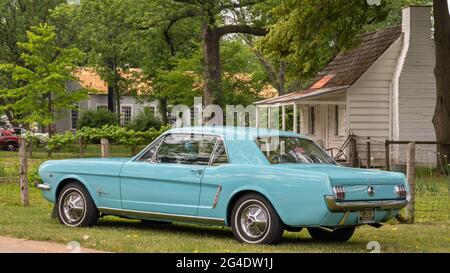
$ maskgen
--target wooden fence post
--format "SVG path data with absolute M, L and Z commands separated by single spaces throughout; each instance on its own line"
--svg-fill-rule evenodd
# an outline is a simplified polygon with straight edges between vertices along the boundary
M 26 141 L 24 137 L 20 137 L 19 140 L 19 165 L 20 171 L 19 169 L 20 177 L 20 183 L 21 201 L 23 206 L 28 206 L 29 204 L 29 194 L 28 183 L 27 162 L 27 152 Z
M 370 137 L 367 137 L 367 149 L 366 162 L 367 168 L 368 170 L 371 166 L 371 144 Z
M 109 141 L 110 140 L 102 138 L 101 141 L 101 157 L 108 157 L 110 156 Z
M 390 145 L 389 140 L 386 140 L 385 143 L 385 170 L 388 171 L 390 170 Z
M 351 167 L 356 167 L 358 166 L 357 161 L 358 161 L 357 156 L 356 139 L 354 135 L 351 135 L 350 138 L 349 155 L 349 162 Z
M 84 157 L 84 141 L 82 137 L 79 137 L 78 141 L 79 145 L 80 153 L 80 157 Z
M 408 144 L 407 161 L 407 178 L 409 190 L 409 193 L 411 198 L 406 208 L 406 215 L 407 223 L 412 224 L 414 223 L 414 219 L 415 197 L 415 191 L 416 173 L 415 166 L 416 168 L 415 155 L 415 142 L 411 142 Z

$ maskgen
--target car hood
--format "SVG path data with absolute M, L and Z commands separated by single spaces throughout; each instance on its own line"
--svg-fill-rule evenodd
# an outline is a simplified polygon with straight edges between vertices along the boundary
M 374 185 L 393 184 L 400 184 L 405 181 L 405 177 L 403 173 L 389 172 L 385 171 L 343 167 L 338 165 L 328 164 L 281 164 L 277 165 L 278 168 L 297 169 L 315 172 L 327 175 L 329 177 L 331 185 L 359 185 L 370 184 Z

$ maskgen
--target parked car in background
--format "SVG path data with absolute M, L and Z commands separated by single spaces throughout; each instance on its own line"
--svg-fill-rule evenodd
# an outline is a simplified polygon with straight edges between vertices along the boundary
M 7 130 L 1 129 L 0 130 L 0 149 L 9 150 L 9 151 L 13 151 L 17 150 L 18 146 L 19 140 L 17 136 L 13 135 L 13 133 Z
M 46 161 L 39 167 L 39 174 L 44 183 L 38 185 L 47 200 L 54 203 L 60 222 L 71 227 L 93 226 L 100 216 L 113 215 L 128 218 L 140 219 L 145 222 L 184 222 L 230 226 L 237 240 L 252 244 L 262 243 L 275 245 L 281 238 L 284 230 L 295 231 L 307 228 L 314 239 L 328 241 L 348 241 L 358 226 L 367 224 L 377 227 L 395 216 L 408 202 L 406 180 L 404 174 L 374 170 L 348 168 L 340 166 L 321 148 L 308 137 L 291 132 L 241 127 L 195 127 L 169 130 L 133 158 L 76 159 Z
M 14 135 L 23 135 L 27 134 L 27 130 L 23 128 L 19 127 L 12 127 L 7 130 L 11 131 Z

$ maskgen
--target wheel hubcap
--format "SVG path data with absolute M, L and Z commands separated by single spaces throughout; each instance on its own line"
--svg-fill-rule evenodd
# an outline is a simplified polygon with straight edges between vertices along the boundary
M 81 194 L 80 194 L 76 192 L 73 192 L 68 194 L 65 198 L 63 203 L 63 207 L 64 215 L 69 222 L 72 223 L 79 221 L 83 217 L 85 209 L 85 203 L 84 199 Z
M 9 144 L 8 146 L 8 150 L 13 151 L 15 147 L 13 144 Z
M 246 235 L 252 238 L 257 238 L 263 235 L 266 231 L 268 227 L 268 220 L 267 213 L 264 208 L 258 205 L 250 205 L 243 210 L 241 217 L 241 225 L 242 229 Z

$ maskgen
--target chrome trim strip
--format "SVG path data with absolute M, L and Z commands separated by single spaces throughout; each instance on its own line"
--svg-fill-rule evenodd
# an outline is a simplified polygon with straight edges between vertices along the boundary
M 325 201 L 329 210 L 333 212 L 337 212 L 356 211 L 361 209 L 370 208 L 378 209 L 383 210 L 400 209 L 404 207 L 408 204 L 408 200 L 389 200 L 367 201 L 351 201 L 339 202 L 332 196 L 325 196 Z
M 212 206 L 213 210 L 216 207 L 221 193 L 222 187 L 220 184 L 215 195 Z
M 202 217 L 190 215 L 169 214 L 167 213 L 151 212 L 131 210 L 119 209 L 102 207 L 97 209 L 104 214 L 121 216 L 130 217 L 134 217 L 139 219 L 160 220 L 179 222 L 200 223 L 204 224 L 219 225 L 225 225 L 225 220 L 218 218 Z
M 45 184 L 46 183 L 42 184 L 38 184 L 37 183 L 36 188 L 44 191 L 49 191 L 51 190 L 51 186 L 49 184 Z

